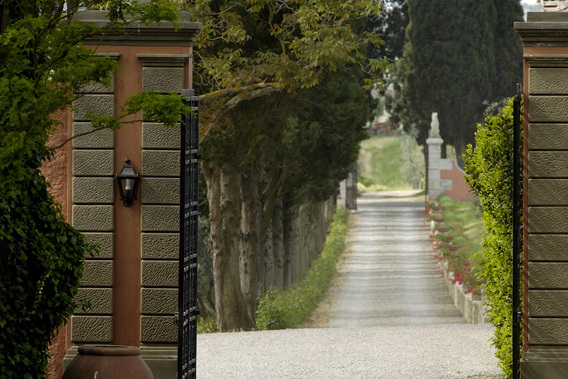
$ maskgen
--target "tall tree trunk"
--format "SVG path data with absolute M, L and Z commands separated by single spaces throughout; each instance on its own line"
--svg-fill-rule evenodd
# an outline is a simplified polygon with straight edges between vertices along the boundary
M 325 243 L 327 232 L 325 212 L 327 201 L 324 201 L 317 204 L 316 227 L 316 234 L 315 232 L 316 240 L 316 247 L 317 255 L 319 256 L 323 250 L 323 247 Z
M 292 223 L 292 218 L 287 215 L 283 218 L 283 287 L 285 290 L 290 288 L 292 283 L 293 271 L 292 258 L 293 258 L 291 241 L 293 232 Z
M 251 316 L 246 306 L 247 303 L 242 293 L 239 272 L 239 253 L 241 206 L 239 186 L 240 182 L 238 175 L 229 175 L 222 172 L 220 168 L 212 164 L 204 163 L 202 169 L 207 186 L 211 226 L 211 238 L 213 254 L 213 270 L 216 302 L 215 306 L 219 331 L 250 330 L 254 325 L 254 320 Z
M 241 231 L 239 262 L 239 267 L 241 290 L 245 299 L 247 312 L 250 318 L 254 321 L 258 295 L 258 280 L 263 277 L 259 275 L 264 267 L 264 245 L 260 245 L 260 229 L 262 217 L 262 209 L 260 202 L 258 187 L 258 173 L 253 166 L 248 168 L 247 173 L 241 176 L 241 182 L 240 195 L 242 200 L 240 232 Z
M 308 215 L 309 209 L 309 205 L 306 203 L 300 206 L 298 225 L 299 224 L 298 230 L 299 236 L 300 265 L 300 275 L 298 281 L 302 279 L 308 271 L 310 262 L 309 246 L 308 235 L 310 234 L 309 225 L 309 219 Z
M 272 241 L 273 249 L 274 271 L 274 287 L 278 289 L 284 289 L 284 236 L 283 215 L 282 200 L 280 199 L 277 203 L 272 218 Z
M 300 276 L 300 263 L 298 223 L 298 212 L 296 211 L 287 222 L 285 230 L 285 242 L 286 264 L 288 269 L 286 275 L 286 288 L 288 288 L 299 280 Z
M 264 274 L 263 287 L 262 291 L 266 291 L 274 288 L 274 275 L 275 271 L 274 262 L 274 248 L 273 239 L 272 222 L 267 231 L 267 235 L 265 240 L 264 249 Z

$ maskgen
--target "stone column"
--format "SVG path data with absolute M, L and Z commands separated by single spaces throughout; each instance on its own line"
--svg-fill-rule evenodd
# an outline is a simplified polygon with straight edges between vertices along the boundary
M 85 310 L 78 308 L 72 318 L 72 331 L 71 340 L 76 343 L 94 342 L 99 343 L 112 343 L 113 285 L 114 222 L 114 133 L 109 130 L 101 130 L 90 134 L 78 137 L 73 140 L 72 167 L 72 224 L 86 236 L 88 241 L 100 245 L 100 254 L 95 257 L 88 257 L 84 265 L 84 275 L 77 299 L 90 301 L 92 307 Z M 115 93 L 114 82 L 109 89 L 101 86 L 88 87 L 82 95 L 74 104 L 72 132 L 74 136 L 92 131 L 92 127 L 85 115 L 88 111 L 101 115 L 114 115 Z M 118 54 L 109 54 L 114 58 L 118 58 Z
M 448 170 L 452 168 L 452 164 L 450 160 L 441 158 L 441 147 L 444 142 L 439 133 L 439 125 L 437 113 L 433 113 L 431 127 L 429 137 L 426 141 L 428 148 L 428 196 L 431 201 L 436 200 L 445 190 L 450 189 L 452 185 L 451 181 L 447 180 L 441 178 L 441 170 Z
M 78 309 L 71 319 L 73 344 L 106 343 L 140 346 L 142 355 L 157 378 L 172 378 L 177 376 L 177 327 L 174 314 L 178 311 L 179 192 L 180 130 L 167 128 L 139 114 L 126 118 L 126 124 L 117 132 L 102 131 L 75 139 L 73 155 L 73 225 L 87 234 L 89 240 L 102 246 L 101 256 L 87 261 L 80 296 L 94 304 L 87 314 Z M 112 114 L 127 97 L 143 90 L 153 90 L 158 93 L 179 92 L 184 88 L 192 88 L 192 42 L 201 25 L 190 22 L 188 13 L 183 13 L 179 30 L 169 23 L 145 26 L 137 23 L 128 26 L 125 33 L 111 33 L 86 41 L 99 53 L 116 57 L 119 66 L 112 88 L 93 88 L 76 103 L 74 131 L 79 132 L 90 129 L 90 125 L 84 116 L 87 109 Z M 121 168 L 126 158 L 130 158 L 132 165 L 141 176 L 140 190 L 132 208 L 124 207 L 118 196 L 114 176 Z M 77 12 L 76 19 L 103 26 L 107 23 L 106 12 L 98 11 Z M 73 347 L 65 360 L 69 362 L 75 351 Z
M 568 168 L 568 13 L 529 13 L 527 23 L 516 23 L 515 27 L 522 38 L 524 46 L 524 196 L 524 286 L 523 290 L 524 352 L 521 367 L 522 378 L 559 378 L 568 376 Z

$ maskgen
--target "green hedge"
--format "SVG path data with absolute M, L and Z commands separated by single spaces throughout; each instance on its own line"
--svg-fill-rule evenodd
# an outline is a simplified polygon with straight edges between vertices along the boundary
M 486 118 L 483 125 L 479 124 L 475 137 L 476 147 L 469 146 L 464 157 L 468 184 L 479 198 L 483 211 L 484 224 L 487 232 L 483 238 L 483 248 L 479 255 L 480 263 L 483 267 L 479 278 L 486 281 L 486 299 L 490 307 L 489 316 L 495 328 L 493 343 L 497 350 L 496 355 L 500 361 L 500 366 L 509 378 L 512 374 L 512 223 L 513 149 L 513 100 L 511 99 L 501 113 L 493 117 Z
M 265 293 L 259 300 L 256 316 L 257 329 L 261 330 L 276 329 L 296 328 L 309 319 L 326 292 L 335 273 L 337 261 L 345 248 L 345 239 L 347 232 L 348 211 L 340 210 L 335 213 L 333 222 L 321 255 L 317 258 L 303 280 L 285 291 L 272 290 Z

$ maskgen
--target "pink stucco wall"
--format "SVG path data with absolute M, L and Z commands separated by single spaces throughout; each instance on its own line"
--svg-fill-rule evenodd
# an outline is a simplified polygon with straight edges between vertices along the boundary
M 457 167 L 455 161 L 452 161 L 452 170 L 440 170 L 440 179 L 452 180 L 452 190 L 445 190 L 444 193 L 449 196 L 455 201 L 472 201 L 474 197 L 473 193 L 470 190 L 465 180 L 463 171 Z

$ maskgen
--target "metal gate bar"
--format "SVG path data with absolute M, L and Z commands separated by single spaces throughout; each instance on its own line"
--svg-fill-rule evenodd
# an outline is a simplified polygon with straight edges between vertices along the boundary
M 520 327 L 522 312 L 520 309 L 520 257 L 521 259 L 520 221 L 522 209 L 522 205 L 520 199 L 521 185 L 520 181 L 522 176 L 520 164 L 521 154 L 520 136 L 521 118 L 520 112 L 521 108 L 521 86 L 517 83 L 517 93 L 514 99 L 514 104 L 513 115 L 514 119 L 513 128 L 513 225 L 513 274 L 512 325 L 512 330 L 513 366 L 512 370 L 513 378 L 520 378 L 520 349 L 521 345 L 520 336 Z
M 180 236 L 178 300 L 179 310 L 178 337 L 178 379 L 196 378 L 197 317 L 199 313 L 197 306 L 197 249 L 198 227 L 198 160 L 200 156 L 198 149 L 199 140 L 198 119 L 198 108 L 199 102 L 194 90 L 182 90 L 181 95 L 185 104 L 191 107 L 192 113 L 183 116 L 181 126 L 180 182 Z

